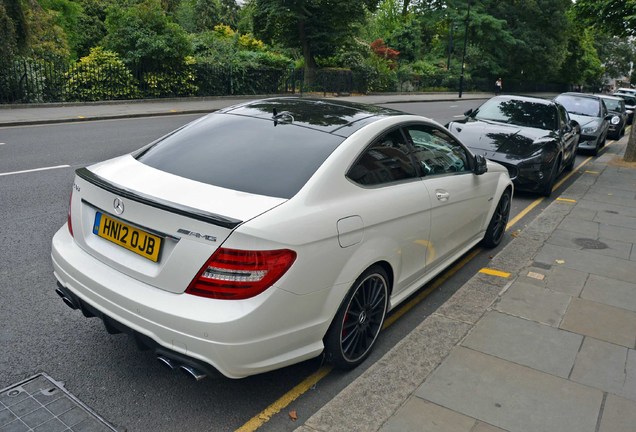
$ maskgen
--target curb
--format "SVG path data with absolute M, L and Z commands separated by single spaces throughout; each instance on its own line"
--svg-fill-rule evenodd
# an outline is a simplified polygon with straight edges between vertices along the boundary
M 201 102 L 212 101 L 228 101 L 227 107 L 231 105 L 233 100 L 258 99 L 291 95 L 253 95 L 251 96 L 238 96 L 217 98 L 213 97 L 191 98 L 177 98 L 150 100 L 112 101 L 80 103 L 65 103 L 0 106 L 0 114 L 4 109 L 6 113 L 17 109 L 27 109 L 44 108 L 49 109 L 79 107 L 134 105 L 138 104 L 142 108 L 144 104 Z M 217 111 L 221 107 L 201 109 L 201 108 L 172 111 L 165 111 L 137 112 L 122 114 L 100 114 L 83 117 L 74 117 L 26 120 L 14 120 L 0 121 L 0 127 L 24 126 L 106 120 L 192 114 L 205 114 Z M 330 96 L 324 97 L 306 93 L 303 97 L 329 99 L 340 99 L 365 103 L 366 102 L 358 100 L 365 97 L 371 99 L 381 97 L 386 98 L 386 101 L 370 101 L 366 103 L 384 104 L 447 102 L 453 102 L 465 100 L 484 100 L 488 98 L 487 94 L 480 93 L 472 95 L 467 93 L 464 98 L 455 97 L 451 98 L 436 97 L 431 99 L 417 99 L 416 96 L 425 96 L 429 94 L 405 94 L 350 96 Z

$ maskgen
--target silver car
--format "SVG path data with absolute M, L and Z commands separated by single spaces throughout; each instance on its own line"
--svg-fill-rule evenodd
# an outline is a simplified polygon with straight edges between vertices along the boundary
M 564 106 L 571 118 L 579 124 L 581 129 L 581 135 L 578 146 L 579 149 L 591 151 L 592 155 L 596 155 L 605 144 L 609 128 L 609 123 L 613 115 L 608 114 L 607 108 L 600 96 L 580 93 L 569 92 L 561 94 L 554 99 Z

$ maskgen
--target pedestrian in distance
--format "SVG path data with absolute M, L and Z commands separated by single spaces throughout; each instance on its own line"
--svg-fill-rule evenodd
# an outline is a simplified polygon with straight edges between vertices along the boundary
M 495 94 L 498 95 L 501 93 L 502 89 L 502 79 L 500 78 L 498 78 L 495 83 Z

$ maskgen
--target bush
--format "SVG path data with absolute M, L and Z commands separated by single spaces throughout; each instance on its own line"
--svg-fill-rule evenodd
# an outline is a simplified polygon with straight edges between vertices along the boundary
M 67 94 L 66 99 L 72 101 L 93 101 L 113 99 L 131 99 L 139 97 L 136 81 L 130 72 L 114 52 L 105 50 L 101 47 L 91 48 L 89 55 L 80 59 L 65 75 L 67 82 Z
M 193 57 L 186 57 L 182 66 L 173 70 L 158 72 L 150 72 L 142 74 L 142 84 L 144 91 L 144 95 L 150 97 L 176 97 L 197 95 L 198 87 L 196 84 L 196 73 L 194 65 L 195 61 Z

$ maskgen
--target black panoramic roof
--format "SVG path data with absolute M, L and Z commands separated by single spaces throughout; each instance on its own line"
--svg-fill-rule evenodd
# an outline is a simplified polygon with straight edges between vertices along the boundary
M 366 125 L 385 117 L 406 114 L 400 111 L 376 106 L 333 100 L 300 98 L 295 97 L 259 100 L 217 111 L 219 113 L 265 119 L 275 122 L 294 125 L 308 128 L 345 137 L 349 136 Z

